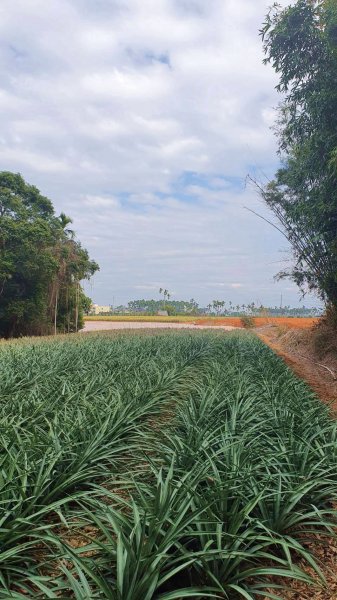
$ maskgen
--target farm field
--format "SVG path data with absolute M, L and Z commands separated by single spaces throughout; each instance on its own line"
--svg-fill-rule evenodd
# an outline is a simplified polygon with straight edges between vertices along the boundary
M 263 327 L 267 325 L 273 325 L 284 328 L 295 329 L 306 329 L 313 326 L 319 322 L 319 318 L 297 317 L 253 317 L 254 327 Z M 216 318 L 210 319 L 207 318 L 198 320 L 197 324 L 202 325 L 210 324 L 216 326 L 228 325 L 236 327 L 242 327 L 242 323 L 240 317 L 224 317 Z
M 0 414 L 1 458 L 0 599 L 57 598 L 128 600 L 169 600 L 189 598 L 255 599 L 267 597 L 273 579 L 274 597 L 284 597 L 274 584 L 287 585 L 294 580 L 309 584 L 309 575 L 299 567 L 306 564 L 319 576 L 319 567 L 309 550 L 310 540 L 330 532 L 335 525 L 333 506 L 337 499 L 337 429 L 326 408 L 302 381 L 296 378 L 280 359 L 254 335 L 246 332 L 155 332 L 103 333 L 43 340 L 35 338 L 3 343 L 0 348 L 1 392 Z
M 84 321 L 89 322 L 93 321 L 130 322 L 177 323 L 193 323 L 197 325 L 218 326 L 225 326 L 242 327 L 241 317 L 209 317 L 187 316 L 163 317 L 155 316 L 131 316 L 127 315 L 121 316 L 103 316 L 86 316 Z M 254 323 L 256 327 L 259 327 L 272 324 L 280 326 L 299 329 L 311 327 L 319 322 L 319 318 L 298 317 L 254 317 Z
M 197 330 L 212 329 L 212 325 L 201 325 L 190 322 L 178 322 L 174 323 L 170 322 L 138 321 L 117 321 L 105 320 L 103 321 L 86 321 L 84 324 L 84 328 L 80 331 L 83 333 L 103 331 L 132 330 L 142 330 L 146 329 L 159 330 Z M 229 325 L 219 325 L 218 330 L 230 331 L 239 328 Z

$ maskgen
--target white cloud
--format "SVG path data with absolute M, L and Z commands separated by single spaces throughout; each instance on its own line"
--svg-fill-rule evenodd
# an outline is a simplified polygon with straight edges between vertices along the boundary
M 110 208 L 120 206 L 120 202 L 117 198 L 113 197 L 92 195 L 89 195 L 83 198 L 83 204 L 95 209 Z
M 29 151 L 23 148 L 22 139 L 20 136 L 14 136 L 13 140 L 17 142 L 17 148 L 7 148 L 4 141 L 0 147 L 0 159 L 3 163 L 7 163 L 8 167 L 17 171 L 28 167 L 34 170 L 38 164 L 39 173 L 47 172 L 45 173 L 58 173 L 68 171 L 70 170 L 70 165 L 64 160 L 54 157 L 45 155 L 41 153 Z
M 107 304 L 117 289 L 121 302 L 143 291 L 151 294 L 158 281 L 174 290 L 178 296 L 194 296 L 206 303 L 211 289 L 251 299 L 259 289 L 265 303 L 272 299 L 284 285 L 272 283 L 272 276 L 283 259 L 277 249 L 284 244 L 278 234 L 244 210 L 243 204 L 256 205 L 253 192 L 242 188 L 247 172 L 255 169 L 271 174 L 276 167 L 275 142 L 269 128 L 274 118 L 273 108 L 278 101 L 274 88 L 277 81 L 271 69 L 263 66 L 261 44 L 258 32 L 269 4 L 268 0 L 126 0 L 2 0 L 0 7 L 0 64 L 2 75 L 0 86 L 0 154 L 2 168 L 20 172 L 53 200 L 57 211 L 64 210 L 74 217 L 74 225 L 82 242 L 101 265 L 101 273 L 95 277 L 94 296 L 97 301 Z M 296 291 L 288 286 L 286 292 L 293 301 L 296 297 Z

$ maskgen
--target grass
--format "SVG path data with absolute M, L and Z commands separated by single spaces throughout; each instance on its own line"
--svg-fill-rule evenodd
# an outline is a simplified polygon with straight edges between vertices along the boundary
M 280 359 L 250 333 L 171 332 L 152 335 L 127 334 L 75 336 L 54 341 L 28 341 L 3 344 L 0 350 L 1 389 L 0 418 L 1 459 L 0 566 L 0 598 L 58 598 L 128 600 L 171 600 L 189 597 L 200 598 L 251 599 L 267 597 L 271 578 L 276 576 L 286 583 L 294 579 L 309 581 L 309 576 L 298 568 L 298 558 L 304 559 L 320 575 L 320 567 L 309 552 L 307 543 L 317 535 L 331 535 L 335 524 L 337 445 L 336 423 L 329 418 L 328 410 L 300 380 L 296 379 Z

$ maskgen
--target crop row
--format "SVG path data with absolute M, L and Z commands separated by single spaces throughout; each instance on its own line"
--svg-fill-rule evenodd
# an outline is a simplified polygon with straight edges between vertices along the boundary
M 171 600 L 183 598 L 246 598 L 277 597 L 277 583 L 294 578 L 309 582 L 309 576 L 300 570 L 298 558 L 304 560 L 321 576 L 319 568 L 307 547 L 311 538 L 330 535 L 335 525 L 337 446 L 336 424 L 329 417 L 328 411 L 282 362 L 254 336 L 244 333 L 226 334 L 173 332 L 155 335 L 75 336 L 70 341 L 14 343 L 3 346 L 0 353 L 0 434 L 1 438 L 0 503 L 0 598 L 59 598 L 129 600 Z

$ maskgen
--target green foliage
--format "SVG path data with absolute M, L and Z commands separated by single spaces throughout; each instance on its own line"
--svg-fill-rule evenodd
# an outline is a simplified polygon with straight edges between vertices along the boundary
M 82 291 L 80 297 L 80 302 L 82 310 L 85 315 L 87 315 L 89 314 L 93 303 L 91 298 L 89 297 Z
M 167 303 L 163 305 L 163 310 L 167 312 L 168 316 L 175 316 L 177 313 L 175 307 L 171 304 L 167 304 Z
M 271 316 L 292 316 L 294 317 L 303 316 L 311 317 L 322 314 L 322 310 L 315 307 L 310 307 L 302 306 L 293 308 L 289 305 L 281 306 L 266 306 L 255 304 L 254 301 L 246 304 L 235 304 L 230 300 L 214 300 L 204 308 L 199 307 L 198 303 L 193 298 L 189 301 L 177 300 L 172 300 L 164 305 L 162 301 L 150 299 L 129 301 L 127 308 L 121 305 L 115 308 L 114 313 L 119 314 L 129 314 L 130 312 L 135 315 L 141 314 L 146 315 L 156 315 L 158 311 L 163 309 L 168 311 L 169 316 L 176 316 L 203 315 L 207 314 L 221 316 L 239 316 L 243 315 L 262 316 L 270 315 Z
M 151 299 L 149 300 L 141 299 L 128 302 L 128 309 L 133 312 L 140 312 L 155 315 L 160 310 L 168 310 L 169 315 L 182 314 L 197 314 L 198 310 L 198 303 L 193 299 L 188 301 L 180 300 L 170 300 L 169 302 L 161 300 L 155 300 Z
M 268 596 L 271 575 L 311 581 L 296 565 L 298 556 L 319 572 L 306 543 L 318 533 L 329 534 L 335 522 L 337 471 L 336 423 L 329 418 L 328 410 L 257 337 L 247 334 L 173 333 L 152 335 L 127 334 L 75 336 L 67 340 L 10 342 L 0 348 L 0 439 L 3 450 L 1 459 L 0 598 L 105 598 L 111 600 L 173 600 L 187 597 L 255 599 Z
M 300 287 L 318 292 L 321 298 L 337 308 L 337 176 L 336 161 L 337 139 L 337 63 L 336 44 L 337 18 L 336 3 L 329 0 L 323 1 L 298 0 L 295 4 L 285 9 L 275 6 L 269 14 L 262 32 L 267 57 L 265 62 L 270 62 L 280 77 L 279 91 L 286 95 L 280 106 L 277 132 L 283 163 L 274 180 L 261 190 L 263 198 L 279 220 L 286 235 L 292 245 L 295 261 L 294 267 L 288 271 L 280 273 L 281 277 L 290 276 Z
M 41 334 L 50 332 L 53 328 L 71 331 L 79 328 L 82 316 L 79 281 L 91 275 L 98 267 L 94 262 L 90 261 L 88 254 L 74 238 L 72 230 L 66 229 L 70 221 L 63 213 L 59 218 L 55 216 L 52 204 L 46 197 L 42 196 L 37 188 L 26 183 L 21 175 L 8 172 L 0 172 L 0 336 L 10 337 L 28 334 Z

